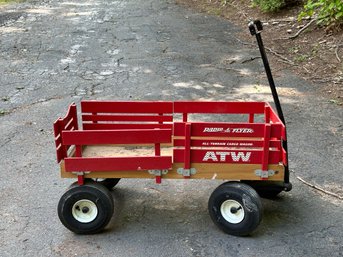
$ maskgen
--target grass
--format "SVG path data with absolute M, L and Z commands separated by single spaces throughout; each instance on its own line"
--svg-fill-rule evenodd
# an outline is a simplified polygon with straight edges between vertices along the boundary
M 25 0 L 0 0 L 0 4 L 13 3 L 14 2 L 15 3 L 22 2 Z

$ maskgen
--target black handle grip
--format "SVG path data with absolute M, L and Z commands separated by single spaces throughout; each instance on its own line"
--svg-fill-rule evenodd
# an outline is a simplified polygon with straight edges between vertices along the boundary
M 249 28 L 251 35 L 255 35 L 261 31 L 263 30 L 263 26 L 261 21 L 259 20 L 254 20 L 256 21 L 251 21 L 249 24 Z

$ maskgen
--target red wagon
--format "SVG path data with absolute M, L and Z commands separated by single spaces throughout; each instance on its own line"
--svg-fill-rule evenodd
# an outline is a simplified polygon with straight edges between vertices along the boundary
M 211 218 L 225 232 L 235 235 L 247 235 L 259 225 L 262 217 L 260 197 L 273 197 L 282 191 L 291 189 L 287 160 L 286 128 L 284 123 L 267 102 L 210 102 L 188 101 L 147 101 L 133 102 L 111 101 L 81 101 L 81 117 L 82 129 L 79 129 L 76 105 L 72 104 L 64 118 L 59 118 L 54 124 L 57 159 L 60 164 L 62 178 L 73 178 L 78 179 L 59 200 L 58 211 L 60 220 L 71 231 L 82 234 L 99 232 L 107 225 L 113 214 L 113 201 L 109 190 L 115 186 L 121 178 L 153 178 L 157 183 L 161 183 L 163 179 L 217 179 L 230 181 L 219 186 L 210 196 L 208 207 Z M 202 120 L 206 113 L 210 120 Z M 230 122 L 230 117 L 236 121 Z

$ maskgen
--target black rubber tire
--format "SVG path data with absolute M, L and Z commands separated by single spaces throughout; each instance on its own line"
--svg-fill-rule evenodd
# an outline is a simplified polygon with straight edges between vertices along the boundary
M 262 219 L 262 204 L 260 199 L 256 191 L 251 187 L 245 184 L 238 182 L 229 182 L 221 185 L 214 190 L 209 199 L 208 206 L 209 213 L 211 218 L 216 225 L 227 234 L 238 236 L 245 236 L 250 234 L 257 228 L 260 223 Z M 241 209 L 242 219 L 241 221 L 233 222 L 224 218 L 225 214 L 222 213 L 222 206 L 224 202 L 231 202 L 238 203 Z M 232 207 L 230 210 L 231 214 L 230 215 L 234 214 Z
M 85 179 L 86 183 L 88 181 L 89 183 L 89 181 L 98 183 L 104 186 L 109 190 L 111 190 L 117 185 L 120 180 L 120 178 L 114 178 L 98 179 L 87 179 L 89 178 Z
M 58 204 L 58 215 L 60 220 L 64 226 L 73 232 L 79 234 L 94 234 L 100 232 L 108 224 L 111 219 L 113 215 L 114 209 L 113 199 L 108 189 L 104 186 L 98 183 L 87 181 L 85 185 L 79 186 L 75 183 L 62 195 Z M 87 201 L 95 206 L 97 212 L 96 217 L 92 220 L 88 222 L 81 222 L 75 218 L 72 212 L 75 204 L 81 200 Z
M 97 181 L 97 182 L 103 185 L 110 190 L 116 186 L 120 180 L 120 178 L 108 178 L 103 180 Z
M 250 186 L 255 189 L 255 190 L 258 194 L 260 197 L 268 199 L 275 199 L 281 192 L 285 190 L 283 185 L 279 183 L 280 184 L 268 181 L 240 181 Z

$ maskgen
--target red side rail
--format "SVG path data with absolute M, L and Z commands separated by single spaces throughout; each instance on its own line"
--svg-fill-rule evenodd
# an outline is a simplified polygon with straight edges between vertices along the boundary
M 100 101 L 82 101 L 81 104 L 83 130 L 97 130 L 130 129 L 151 129 L 158 128 L 163 129 L 172 129 L 173 113 L 173 102 L 145 101 L 136 102 Z
M 62 132 L 63 146 L 75 145 L 76 151 L 75 156 L 67 157 L 65 159 L 65 168 L 67 172 L 84 171 L 102 171 L 131 170 L 167 169 L 170 169 L 172 165 L 172 160 L 171 156 L 159 156 L 161 143 L 170 143 L 172 130 L 170 129 L 149 129 L 145 130 L 119 130 L 97 131 L 68 131 Z M 103 144 L 155 144 L 155 156 L 151 156 L 143 157 L 139 156 L 129 157 L 82 157 L 82 146 L 87 145 L 100 145 Z

